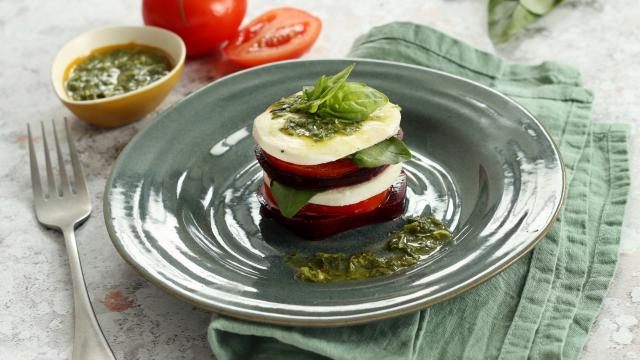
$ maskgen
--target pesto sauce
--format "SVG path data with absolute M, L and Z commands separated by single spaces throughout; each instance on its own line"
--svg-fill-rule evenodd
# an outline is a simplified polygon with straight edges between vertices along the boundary
M 123 94 L 130 92 L 150 84 L 158 80 L 169 73 L 172 67 L 171 61 L 161 50 L 145 46 L 135 45 L 123 45 L 122 47 L 112 48 L 108 50 L 97 50 L 71 68 L 65 87 L 68 95 L 74 100 L 83 101 L 101 99 Z
M 342 253 L 327 253 L 319 252 L 307 257 L 302 257 L 295 254 L 287 255 L 286 262 L 295 269 L 296 278 L 310 282 L 323 283 L 339 281 L 364 279 L 387 275 L 391 274 L 401 269 L 414 265 L 423 257 L 431 253 L 440 247 L 451 238 L 451 233 L 441 221 L 433 217 L 420 216 L 415 218 L 410 218 L 402 228 L 391 233 L 383 255 L 377 255 L 370 251 L 349 255 Z
M 318 142 L 328 139 L 336 135 L 350 135 L 361 129 L 361 123 L 334 117 L 321 116 L 317 114 L 300 113 L 292 112 L 290 108 L 300 102 L 302 98 L 300 94 L 296 94 L 282 99 L 271 106 L 271 112 L 273 119 L 285 118 L 285 122 L 280 131 L 291 136 L 304 136 Z

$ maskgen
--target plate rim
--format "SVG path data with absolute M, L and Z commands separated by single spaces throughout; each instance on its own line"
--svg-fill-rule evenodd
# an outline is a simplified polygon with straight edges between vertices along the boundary
M 535 248 L 555 224 L 565 203 L 567 192 L 567 178 L 565 164 L 557 144 L 545 126 L 536 117 L 517 101 L 499 91 L 478 82 L 456 75 L 427 67 L 393 61 L 374 59 L 346 57 L 342 58 L 308 59 L 296 59 L 277 62 L 246 69 L 227 75 L 207 84 L 172 104 L 161 112 L 155 115 L 148 125 L 136 133 L 121 151 L 111 167 L 104 187 L 102 203 L 105 226 L 112 243 L 121 257 L 142 277 L 165 292 L 195 307 L 234 318 L 267 324 L 312 327 L 331 327 L 361 324 L 394 317 L 424 309 L 457 296 L 485 282 L 502 272 Z M 302 317 L 298 316 L 278 314 L 271 312 L 249 310 L 221 304 L 217 306 L 198 301 L 197 297 L 187 292 L 181 292 L 150 274 L 145 267 L 141 266 L 125 251 L 117 237 L 110 220 L 111 215 L 110 204 L 110 192 L 117 169 L 133 146 L 153 126 L 156 121 L 184 101 L 217 84 L 256 70 L 291 63 L 330 62 L 337 61 L 367 62 L 406 67 L 421 71 L 426 71 L 453 78 L 481 88 L 511 103 L 537 124 L 552 148 L 560 167 L 562 183 L 560 197 L 548 222 L 536 238 L 501 265 L 484 273 L 469 284 L 445 292 L 429 301 L 421 301 L 408 305 L 400 305 L 394 309 L 384 309 L 374 313 L 365 312 L 348 316 L 324 317 L 320 315 Z

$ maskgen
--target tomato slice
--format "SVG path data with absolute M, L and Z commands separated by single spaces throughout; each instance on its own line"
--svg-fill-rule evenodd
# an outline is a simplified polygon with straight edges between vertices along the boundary
M 271 164 L 279 169 L 287 172 L 310 177 L 335 177 L 344 175 L 358 170 L 359 169 L 350 159 L 344 158 L 331 162 L 315 165 L 300 165 L 283 161 L 270 155 L 263 150 L 265 157 Z
M 223 48 L 223 52 L 230 61 L 243 66 L 249 67 L 287 59 L 291 59 L 299 57 L 311 47 L 316 40 L 321 30 L 321 20 L 302 10 L 284 7 L 271 10 L 261 15 L 239 31 Z
M 346 216 L 360 214 L 369 212 L 380 206 L 387 198 L 390 189 L 388 189 L 380 193 L 360 202 L 343 206 L 328 206 L 309 203 L 302 208 L 299 213 L 306 215 L 327 215 Z
M 390 188 L 378 194 L 357 203 L 341 206 L 329 206 L 308 203 L 297 213 L 301 215 L 343 216 L 347 216 L 365 213 L 372 211 L 381 205 L 388 197 L 390 190 Z M 277 208 L 277 204 L 271 192 L 271 188 L 263 182 L 261 190 L 267 201 Z

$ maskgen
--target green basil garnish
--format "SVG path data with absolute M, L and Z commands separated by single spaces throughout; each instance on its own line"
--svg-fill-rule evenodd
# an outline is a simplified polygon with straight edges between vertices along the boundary
M 271 192 L 282 215 L 287 218 L 291 218 L 303 207 L 304 207 L 313 196 L 320 192 L 316 190 L 299 189 L 283 185 L 275 181 L 271 181 Z
M 372 168 L 390 164 L 395 164 L 406 161 L 411 159 L 411 153 L 407 146 L 402 141 L 395 137 L 392 137 L 388 139 L 350 155 L 351 160 L 360 168 Z
M 318 112 L 321 116 L 328 117 L 333 117 L 357 122 L 365 120 L 370 114 L 388 102 L 388 98 L 381 92 L 363 83 L 353 82 L 345 82 L 336 92 L 323 103 Z
M 295 112 L 305 112 L 313 114 L 317 112 L 320 106 L 335 94 L 345 82 L 356 64 L 352 64 L 335 75 L 331 76 L 321 76 L 313 87 L 304 87 L 301 101 L 297 104 L 291 107 L 290 111 Z
M 356 64 L 352 64 L 337 74 L 332 76 L 322 76 L 313 87 L 305 87 L 302 95 L 298 103 L 290 107 L 290 112 L 304 112 L 310 114 L 317 114 L 325 118 L 335 118 L 357 122 L 365 120 L 374 111 L 388 102 L 388 98 L 379 91 L 363 83 L 353 82 L 345 82 Z
M 490 37 L 495 44 L 504 43 L 521 31 L 528 25 L 549 13 L 564 0 L 490 0 L 488 8 L 488 24 Z
M 281 130 L 290 136 L 305 136 L 317 141 L 325 140 L 339 134 L 344 135 L 352 134 L 360 129 L 360 124 L 370 116 L 376 110 L 388 103 L 388 98 L 381 92 L 363 83 L 346 81 L 356 64 L 352 64 L 335 75 L 331 76 L 323 76 L 318 79 L 314 86 L 304 87 L 301 94 L 296 94 L 282 99 L 271 106 L 271 112 L 274 119 L 286 119 L 285 124 Z

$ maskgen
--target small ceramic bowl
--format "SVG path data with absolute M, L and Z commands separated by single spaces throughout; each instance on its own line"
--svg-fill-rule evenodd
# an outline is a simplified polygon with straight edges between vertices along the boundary
M 124 125 L 140 119 L 157 107 L 168 94 L 177 82 L 183 70 L 186 53 L 185 44 L 179 36 L 172 32 L 157 27 L 141 26 L 117 26 L 97 29 L 83 34 L 70 41 L 59 51 L 54 60 L 51 70 L 52 85 L 57 95 L 66 107 L 81 119 L 96 125 L 106 127 L 115 127 Z M 80 57 L 86 56 L 96 49 L 108 46 L 133 43 L 159 48 L 167 54 L 174 65 L 173 69 L 164 77 L 144 87 L 124 94 L 102 99 L 81 101 L 70 99 L 65 90 L 65 73 L 70 64 Z

